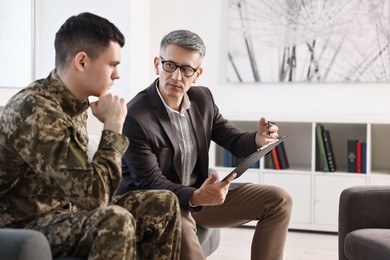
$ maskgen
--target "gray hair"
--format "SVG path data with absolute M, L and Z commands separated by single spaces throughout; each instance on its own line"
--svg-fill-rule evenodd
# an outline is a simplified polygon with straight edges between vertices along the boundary
M 201 60 L 205 56 L 206 50 L 206 49 L 205 45 L 203 41 L 197 34 L 187 30 L 175 30 L 165 35 L 161 41 L 160 46 L 160 54 L 162 53 L 161 52 L 166 50 L 167 46 L 171 44 L 174 44 L 187 49 L 190 49 L 200 54 Z

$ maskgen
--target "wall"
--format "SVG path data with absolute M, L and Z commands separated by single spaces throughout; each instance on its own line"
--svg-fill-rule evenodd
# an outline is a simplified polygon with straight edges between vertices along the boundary
M 138 66 L 142 67 L 149 50 L 148 46 L 149 18 L 148 14 L 150 9 L 148 1 L 113 0 L 109 2 L 105 0 L 96 0 L 92 1 L 80 0 L 35 0 L 36 6 L 36 51 L 37 55 L 36 66 L 36 78 L 46 77 L 54 67 L 55 54 L 54 45 L 55 34 L 68 17 L 85 11 L 94 13 L 103 16 L 115 24 L 125 36 L 126 42 L 122 50 L 122 60 L 119 66 L 120 79 L 115 81 L 114 85 L 110 91 L 115 94 L 125 98 L 128 101 L 134 94 L 135 89 L 130 87 L 144 81 L 144 73 L 138 70 Z M 102 128 L 102 124 L 89 112 L 88 130 L 90 134 L 99 134 Z M 143 34 L 142 42 L 137 40 L 139 34 Z M 97 98 L 90 98 L 91 102 Z
M 211 1 L 205 0 L 192 1 L 174 0 L 151 0 L 151 7 L 152 13 L 151 18 L 152 46 L 154 53 L 157 53 L 159 39 L 170 30 L 182 28 L 196 31 L 204 40 L 207 47 L 207 53 L 203 64 L 204 70 L 200 82 L 210 87 L 221 110 L 227 117 L 250 118 L 255 118 L 261 115 L 285 119 L 292 118 L 296 120 L 324 120 L 359 121 L 390 121 L 390 109 L 388 99 L 390 95 L 390 84 L 384 84 L 311 84 L 307 83 L 281 84 L 234 84 L 226 82 L 227 42 L 228 0 L 215 0 Z
M 36 78 L 45 77 L 54 66 L 54 50 L 53 43 L 55 33 L 67 17 L 82 11 L 94 12 L 106 17 L 117 25 L 121 31 L 125 34 L 127 41 L 122 53 L 122 62 L 120 66 L 121 78 L 114 85 L 113 92 L 124 97 L 128 100 L 141 90 L 148 86 L 155 77 L 152 65 L 153 57 L 158 54 L 160 39 L 168 32 L 175 29 L 189 29 L 199 34 L 204 40 L 207 47 L 207 52 L 203 65 L 204 71 L 198 83 L 210 87 L 222 112 L 226 117 L 238 119 L 256 118 L 262 115 L 273 118 L 309 121 L 313 120 L 366 121 L 384 121 L 389 122 L 390 109 L 387 100 L 390 95 L 390 84 L 311 84 L 307 83 L 281 84 L 234 84 L 226 82 L 228 15 L 229 0 L 200 0 L 196 1 L 182 0 L 113 0 L 108 3 L 104 0 L 87 1 L 83 0 L 35 0 L 37 14 L 36 49 L 37 53 L 36 68 Z M 0 106 L 4 104 L 15 91 L 2 89 L 0 93 Z M 98 133 L 100 125 L 91 117 L 90 132 Z

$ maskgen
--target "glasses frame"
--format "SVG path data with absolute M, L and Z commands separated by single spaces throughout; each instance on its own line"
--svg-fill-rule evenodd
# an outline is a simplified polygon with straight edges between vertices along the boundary
M 174 72 L 179 68 L 181 75 L 184 77 L 190 78 L 191 77 L 196 73 L 200 66 L 196 68 L 194 68 L 188 65 L 180 65 L 182 66 L 177 65 L 174 61 L 169 60 L 165 60 L 164 58 L 160 56 L 161 63 L 164 70 L 165 71 L 169 73 L 173 73 Z M 171 71 L 168 71 L 165 67 L 164 69 L 164 64 L 167 62 L 169 62 L 175 65 L 175 69 Z M 184 75 L 181 69 L 182 68 L 189 68 L 194 72 L 190 75 Z

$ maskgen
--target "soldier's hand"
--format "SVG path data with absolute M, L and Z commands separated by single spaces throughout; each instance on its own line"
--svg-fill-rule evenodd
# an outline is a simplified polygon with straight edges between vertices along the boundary
M 104 125 L 104 129 L 115 131 L 121 133 L 122 131 L 124 121 L 127 114 L 127 110 L 126 103 L 124 99 L 110 93 L 106 93 L 101 95 L 97 101 L 91 103 L 91 109 L 94 116 L 98 118 Z

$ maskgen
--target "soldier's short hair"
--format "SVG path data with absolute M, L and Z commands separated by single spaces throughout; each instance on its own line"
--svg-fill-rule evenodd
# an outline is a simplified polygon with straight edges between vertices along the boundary
M 117 42 L 122 48 L 126 42 L 124 36 L 114 24 L 104 18 L 88 12 L 85 12 L 78 15 L 72 16 L 65 21 L 56 34 L 54 45 L 56 53 L 55 60 L 55 68 L 63 67 L 69 64 L 72 58 L 78 53 L 83 51 L 93 60 L 97 58 L 101 52 L 103 52 L 109 45 L 110 41 Z

